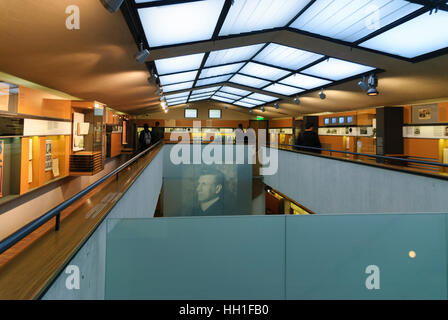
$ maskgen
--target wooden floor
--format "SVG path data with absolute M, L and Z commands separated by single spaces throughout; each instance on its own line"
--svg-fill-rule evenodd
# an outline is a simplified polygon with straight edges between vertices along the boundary
M 64 211 L 61 215 L 61 223 L 59 232 L 54 231 L 54 221 L 49 222 L 34 232 L 15 246 L 2 254 L 0 264 L 0 299 L 37 299 L 51 283 L 66 264 L 94 231 L 121 197 L 160 150 L 162 146 L 158 146 L 147 155 L 120 173 L 118 179 L 112 178 Z M 91 213 L 95 207 L 102 208 L 97 212 Z M 108 200 L 105 205 L 99 205 L 107 197 Z

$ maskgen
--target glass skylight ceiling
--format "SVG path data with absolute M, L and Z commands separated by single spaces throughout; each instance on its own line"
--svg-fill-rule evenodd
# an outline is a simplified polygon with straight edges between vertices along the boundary
M 280 84 L 276 83 L 278 84 L 273 84 L 267 87 L 263 88 L 264 91 L 268 91 L 279 94 L 288 96 L 297 94 L 304 91 L 305 90 L 301 89 L 285 85 Z
M 319 63 L 301 72 L 305 74 L 323 78 L 337 81 L 374 70 L 374 68 L 333 58 L 329 58 L 329 59 Z
M 259 88 L 263 87 L 269 84 L 271 82 L 251 77 L 239 74 L 236 74 L 235 76 L 230 79 L 230 82 L 236 83 L 242 85 L 249 86 L 247 87 Z
M 249 62 L 240 72 L 247 75 L 261 78 L 274 81 L 277 80 L 282 77 L 286 76 L 289 72 L 284 70 L 279 69 L 267 66 L 257 63 Z
M 412 58 L 448 47 L 448 12 L 439 10 L 437 13 L 433 12 L 432 14 L 426 13 L 396 27 L 360 44 L 360 46 L 408 58 Z
M 216 51 L 211 52 L 206 62 L 205 67 L 208 67 L 233 63 L 243 61 L 250 60 L 265 44 L 259 44 L 255 45 L 247 46 L 235 48 Z
M 300 74 L 294 74 L 280 81 L 280 83 L 283 84 L 294 86 L 299 88 L 308 89 L 313 89 L 315 88 L 324 86 L 331 83 L 331 81 L 329 81 L 309 76 Z
M 231 35 L 249 32 L 286 26 L 310 1 L 310 0 L 241 0 L 235 1 L 231 7 L 219 34 L 221 36 Z
M 138 9 L 138 13 L 148 42 L 151 47 L 156 47 L 211 39 L 225 1 L 223 0 L 206 0 L 202 1 L 197 1 Z
M 170 58 L 155 60 L 155 64 L 159 75 L 171 74 L 172 73 L 177 73 L 185 71 L 190 71 L 199 69 L 204 56 L 204 52 L 199 54 L 189 55 Z
M 197 71 L 192 71 L 190 72 L 180 73 L 169 75 L 164 76 L 160 76 L 160 82 L 162 85 L 166 85 L 195 80 L 197 73 Z
M 228 74 L 235 73 L 245 64 L 243 63 L 235 63 L 237 64 L 233 64 L 216 67 L 207 68 L 203 69 L 200 75 L 200 78 L 205 78 L 222 75 L 223 74 Z
M 332 0 L 318 0 L 292 23 L 290 27 L 301 30 L 349 42 L 353 42 L 360 39 L 381 28 L 421 8 L 423 6 L 403 0 L 340 0 L 336 1 Z
M 253 60 L 260 62 L 285 68 L 292 70 L 296 70 L 300 68 L 308 65 L 325 56 L 322 55 L 277 44 L 271 43 L 256 56 Z
M 202 86 L 209 85 L 217 83 L 224 82 L 228 81 L 231 77 L 231 75 L 227 75 L 223 76 L 219 76 L 210 78 L 202 79 L 198 80 L 196 84 L 198 86 Z

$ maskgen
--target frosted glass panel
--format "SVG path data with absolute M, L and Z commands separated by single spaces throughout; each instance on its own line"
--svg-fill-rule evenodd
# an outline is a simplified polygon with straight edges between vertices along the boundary
M 215 95 L 211 98 L 214 100 L 220 101 L 228 103 L 231 103 L 235 100 L 231 99 L 225 98 Z
M 250 62 L 239 72 L 247 75 L 261 78 L 274 81 L 274 80 L 278 80 L 280 78 L 285 76 L 290 72 L 283 70 L 263 65 L 256 63 Z
M 317 0 L 314 4 L 301 15 L 290 27 L 333 38 L 350 42 L 354 42 L 391 23 L 417 10 L 423 6 L 411 3 L 404 0 L 395 0 L 391 1 L 385 0 L 340 0 L 336 1 L 330 0 Z
M 367 72 L 374 70 L 375 68 L 346 61 L 333 58 L 328 59 L 300 72 L 310 75 L 329 79 L 337 81 Z
M 196 78 L 197 72 L 198 71 L 191 71 L 193 72 L 189 72 L 174 74 L 170 75 L 162 76 L 159 77 L 161 85 L 165 85 L 174 84 L 188 81 L 192 81 Z
M 256 106 L 254 104 L 244 103 L 246 102 L 236 101 L 238 102 L 234 102 L 233 104 L 244 107 L 248 108 L 252 108 Z
M 258 44 L 256 45 L 246 46 L 242 47 L 227 49 L 216 51 L 212 51 L 209 55 L 205 67 L 207 67 L 244 61 L 251 59 L 265 44 Z
M 237 64 L 232 64 L 223 66 L 208 68 L 203 69 L 200 75 L 200 79 L 205 78 L 216 76 L 219 76 L 225 74 L 229 74 L 237 72 L 244 64 L 242 63 L 235 63 Z
M 218 96 L 219 96 L 230 99 L 236 100 L 241 98 L 240 96 L 226 93 L 224 92 L 219 91 L 215 94 Z
M 204 79 L 201 79 L 197 81 L 196 86 L 203 86 L 217 83 L 224 82 L 228 81 L 230 79 L 231 75 L 227 75 L 225 76 L 221 76 Z
M 299 74 L 295 74 L 281 81 L 280 82 L 280 83 L 306 89 L 311 89 L 325 85 L 331 83 L 330 81 L 324 80 L 317 78 L 305 75 Z
M 239 299 L 284 299 L 285 246 L 284 241 L 285 226 L 283 217 L 262 217 L 266 219 L 255 220 L 250 217 L 230 217 L 226 219 L 209 217 L 209 218 L 166 218 L 142 220 L 108 220 L 107 249 L 106 299 L 180 299 L 184 300 L 199 299 L 207 300 L 212 299 L 234 300 Z
M 271 43 L 257 55 L 254 59 L 256 61 L 285 68 L 292 70 L 297 70 L 302 67 L 306 66 L 319 59 L 323 57 L 323 55 L 318 54 L 285 46 L 280 45 L 273 43 Z
M 240 100 L 239 101 L 239 102 L 251 104 L 255 106 L 257 106 L 265 104 L 265 102 L 253 99 L 248 98 L 244 98 Z
M 163 86 L 163 91 L 166 92 L 171 92 L 186 89 L 192 88 L 193 84 L 193 81 L 189 81 L 191 82 L 186 82 L 184 83 L 171 85 L 165 86 Z
M 304 91 L 304 90 L 293 87 L 280 84 L 274 84 L 267 87 L 263 88 L 264 91 L 268 91 L 279 94 L 284 95 L 292 95 L 297 94 Z
M 431 15 L 428 13 L 422 15 L 360 44 L 360 46 L 408 58 L 412 58 L 448 47 L 448 34 L 447 30 L 448 22 L 448 12 L 440 10 L 438 12 Z
M 219 35 L 223 36 L 274 28 L 286 26 L 288 22 L 296 16 L 310 1 L 306 0 L 242 0 L 234 2 L 226 18 Z
M 173 4 L 162 6 L 138 9 L 138 11 L 146 37 L 150 46 L 154 47 L 184 43 L 211 39 L 224 4 L 224 0 L 207 0 L 203 1 L 195 1 L 188 3 Z
M 231 82 L 246 86 L 252 87 L 255 88 L 260 88 L 265 86 L 269 84 L 271 82 L 263 80 L 243 75 L 239 74 L 237 74 L 231 78 L 230 81 Z
M 184 71 L 189 71 L 199 69 L 203 59 L 204 53 L 190 55 L 182 56 L 178 57 L 155 60 L 155 64 L 159 75 L 161 75 L 181 72 Z
M 274 97 L 257 93 L 255 93 L 249 96 L 249 98 L 251 98 L 259 100 L 266 102 L 271 102 L 279 99 L 276 97 Z
M 221 91 L 237 95 L 244 96 L 251 94 L 251 92 L 246 90 L 236 88 L 227 86 L 225 86 L 219 90 Z

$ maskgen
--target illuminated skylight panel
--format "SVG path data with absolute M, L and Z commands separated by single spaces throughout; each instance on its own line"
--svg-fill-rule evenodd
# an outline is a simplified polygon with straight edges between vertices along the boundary
M 249 32 L 286 26 L 288 22 L 308 4 L 311 0 L 260 0 L 256 1 L 252 0 L 240 0 L 234 2 L 230 9 L 219 34 L 220 36 L 224 36 Z
M 375 37 L 360 44 L 360 46 L 396 55 L 407 58 L 412 58 L 448 47 L 448 12 L 440 10 L 437 13 L 433 12 L 432 15 L 426 13 L 398 26 L 387 31 Z
M 257 93 L 253 93 L 252 95 L 248 96 L 248 98 L 254 99 L 266 102 L 271 102 L 277 100 L 279 98 Z
M 253 108 L 257 106 L 255 105 L 239 101 L 235 102 L 232 104 L 248 108 Z
M 223 0 L 207 0 L 203 1 L 198 1 L 145 8 L 138 9 L 138 11 L 143 28 L 150 47 L 156 47 L 184 43 L 211 39 L 225 1 Z
M 319 59 L 323 57 L 323 55 L 317 54 L 310 52 L 276 44 L 275 43 L 271 43 L 257 55 L 253 60 L 264 63 L 281 67 L 292 70 L 297 70 L 302 67 L 306 66 Z
M 260 88 L 265 86 L 269 84 L 271 82 L 255 78 L 238 74 L 237 74 L 231 78 L 230 81 L 231 82 L 255 88 Z
M 204 56 L 204 52 L 199 54 L 187 55 L 183 56 L 163 59 L 155 60 L 155 64 L 159 75 L 162 75 L 181 72 L 186 71 L 196 70 L 200 68 Z
M 271 67 L 256 63 L 250 62 L 239 72 L 247 75 L 261 78 L 274 81 L 287 75 L 289 72 L 287 71 Z
M 167 86 L 163 86 L 163 90 L 166 94 L 166 92 L 171 92 L 181 90 L 188 89 L 192 88 L 194 82 L 192 81 L 188 82 L 186 82 L 178 84 L 169 85 Z
M 211 99 L 219 101 L 228 103 L 232 103 L 234 100 L 229 99 L 214 95 L 214 96 L 211 97 Z
M 184 100 L 172 102 L 167 102 L 168 106 L 174 106 L 187 103 L 187 101 L 185 98 Z
M 218 96 L 230 99 L 235 100 L 241 99 L 241 96 L 230 94 L 223 92 L 219 91 L 215 93 L 217 94 L 215 95 L 219 95 Z
M 214 86 L 216 87 L 213 87 L 201 89 L 196 90 L 192 91 L 193 96 L 194 95 L 198 94 L 202 94 L 212 92 L 212 93 L 219 89 L 220 87 L 218 86 Z
M 255 106 L 257 106 L 265 104 L 265 102 L 261 101 L 248 98 L 245 98 L 238 101 L 241 102 L 251 104 Z
M 243 63 L 234 63 L 236 64 L 232 64 L 216 67 L 206 68 L 202 70 L 200 75 L 200 79 L 205 78 L 227 74 L 235 73 L 245 64 Z
M 201 96 L 203 97 L 198 97 L 192 98 L 192 96 L 189 100 L 189 102 L 200 101 L 206 100 L 210 99 L 210 96 Z
M 267 91 L 283 95 L 288 95 L 286 96 L 297 94 L 302 92 L 305 90 L 297 88 L 285 85 L 279 84 L 273 84 L 269 86 L 264 88 L 263 87 L 263 91 Z
M 162 76 L 159 77 L 160 81 L 160 82 L 163 86 L 178 83 L 195 80 L 197 73 L 197 71 L 190 71 L 192 72 L 187 72 L 174 74 Z
M 168 99 L 172 100 L 173 99 L 177 99 L 181 98 L 188 97 L 189 93 L 190 92 L 185 92 L 181 93 L 168 95 L 165 95 L 165 97 L 168 101 Z
M 251 94 L 252 92 L 245 90 L 232 87 L 226 86 L 224 86 L 224 87 L 220 89 L 220 91 L 228 93 L 237 95 L 244 96 Z
M 204 79 L 198 80 L 196 84 L 196 86 L 203 86 L 218 83 L 225 82 L 229 80 L 231 76 L 232 75 L 224 75 L 226 76 L 221 76 Z
M 192 99 L 201 98 L 205 97 L 208 98 L 213 94 L 209 93 L 207 94 L 201 94 L 193 95 L 193 93 L 190 97 L 190 101 Z
M 265 45 L 263 44 L 254 45 L 222 50 L 216 51 L 211 52 L 206 62 L 205 67 L 227 64 L 232 63 L 249 60 Z
M 296 73 L 280 81 L 281 84 L 284 84 L 293 86 L 305 89 L 312 89 L 329 84 L 332 81 L 329 81 L 309 76 L 301 74 Z
M 171 99 L 167 99 L 167 102 L 171 103 L 180 101 L 187 100 L 188 98 L 189 91 L 188 93 L 187 91 L 187 96 L 180 98 Z
M 421 8 L 423 6 L 403 0 L 340 0 L 336 1 L 332 0 L 318 0 L 292 23 L 290 27 L 333 38 L 350 42 L 356 41 L 385 26 Z
M 342 60 L 337 59 L 333 58 L 328 59 L 300 72 L 308 75 L 320 77 L 333 80 L 335 81 L 340 80 L 374 70 L 375 68 Z

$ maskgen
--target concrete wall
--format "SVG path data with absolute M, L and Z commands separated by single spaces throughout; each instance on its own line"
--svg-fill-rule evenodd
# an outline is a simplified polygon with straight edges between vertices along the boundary
M 163 150 L 162 149 L 144 170 L 138 178 L 123 196 L 89 239 L 73 258 L 65 269 L 70 266 L 78 266 L 80 273 L 80 289 L 69 290 L 66 286 L 66 280 L 71 275 L 62 272 L 43 296 L 42 299 L 47 300 L 57 299 L 66 300 L 104 299 L 106 260 L 106 246 L 107 230 L 113 227 L 114 219 L 121 218 L 153 218 L 162 184 L 163 162 Z
M 274 176 L 265 176 L 264 182 L 316 213 L 418 213 L 447 213 L 448 209 L 446 198 L 448 194 L 448 181 L 419 175 L 383 169 L 370 166 L 279 150 L 279 169 Z

